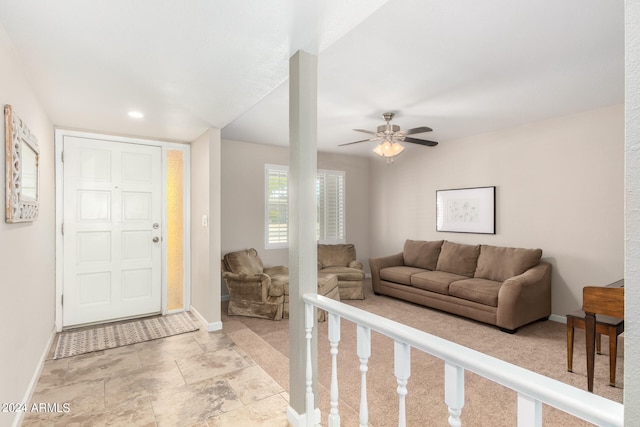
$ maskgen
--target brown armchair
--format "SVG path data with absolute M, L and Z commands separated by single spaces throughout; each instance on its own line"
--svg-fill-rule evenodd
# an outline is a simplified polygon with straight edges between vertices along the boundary
M 341 300 L 358 299 L 364 299 L 364 280 L 365 276 L 362 263 L 356 260 L 356 250 L 354 244 L 338 244 L 334 245 L 318 244 L 317 252 L 318 260 L 318 272 L 323 273 L 336 275 L 338 279 L 338 286 Z
M 255 248 L 225 254 L 222 263 L 223 278 L 229 291 L 229 299 L 228 314 L 265 318 L 273 320 L 281 320 L 283 316 L 283 307 L 285 288 L 288 283 L 288 268 L 284 266 L 269 267 L 265 268 Z

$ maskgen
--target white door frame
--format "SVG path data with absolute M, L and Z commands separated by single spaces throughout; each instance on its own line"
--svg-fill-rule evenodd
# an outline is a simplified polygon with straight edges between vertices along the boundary
M 190 293 L 191 289 L 190 274 L 190 175 L 190 146 L 185 144 L 138 138 L 69 130 L 56 128 L 55 133 L 55 169 L 56 191 L 56 264 L 55 319 L 56 331 L 61 332 L 63 327 L 62 306 L 64 255 L 63 246 L 62 225 L 64 216 L 63 173 L 62 155 L 64 143 L 64 137 L 69 136 L 117 142 L 155 146 L 162 147 L 162 222 L 163 226 L 162 235 L 167 236 L 167 203 L 165 190 L 167 186 L 166 177 L 167 164 L 166 155 L 167 150 L 181 150 L 184 154 L 184 234 L 184 309 L 188 310 L 190 306 Z M 166 272 L 167 264 L 166 260 L 167 250 L 166 242 L 163 238 L 162 247 L 162 314 L 167 313 L 167 276 Z

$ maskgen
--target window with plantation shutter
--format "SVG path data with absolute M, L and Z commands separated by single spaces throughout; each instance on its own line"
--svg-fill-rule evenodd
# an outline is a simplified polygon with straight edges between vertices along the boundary
M 344 243 L 344 171 L 318 171 L 317 188 L 318 215 L 317 238 L 320 243 Z
M 317 220 L 316 231 L 318 243 L 343 243 L 345 238 L 345 173 L 341 171 L 319 170 L 316 182 L 317 212 Z M 265 198 L 266 202 L 265 241 L 265 248 L 282 248 L 288 246 L 288 167 L 276 165 L 265 165 Z
M 274 248 L 287 247 L 288 241 L 288 204 L 287 167 L 272 165 L 266 165 L 265 169 L 266 175 L 265 179 L 266 203 L 266 248 Z

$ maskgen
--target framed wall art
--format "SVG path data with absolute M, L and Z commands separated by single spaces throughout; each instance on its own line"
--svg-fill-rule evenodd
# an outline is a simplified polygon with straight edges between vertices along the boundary
M 5 222 L 10 223 L 33 221 L 37 218 L 39 209 L 39 151 L 37 139 L 29 130 L 25 123 L 15 114 L 10 105 L 4 105 L 5 122 L 6 174 Z
M 495 202 L 496 186 L 484 187 L 442 190 L 436 190 L 436 230 L 444 232 L 476 233 L 485 234 L 495 234 L 496 227 L 495 212 Z

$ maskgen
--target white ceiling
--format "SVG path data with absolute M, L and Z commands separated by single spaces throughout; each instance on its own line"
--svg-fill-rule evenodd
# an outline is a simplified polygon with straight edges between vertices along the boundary
M 224 139 L 281 145 L 288 145 L 288 57 L 300 48 L 319 53 L 318 142 L 319 150 L 355 154 L 370 153 L 372 142 L 338 148 L 338 144 L 366 138 L 352 128 L 373 129 L 383 123 L 382 112 L 396 111 L 394 122 L 404 129 L 425 125 L 434 128 L 434 132 L 415 136 L 445 142 L 452 139 L 620 103 L 624 100 L 624 5 L 622 1 L 600 0 L 480 0 L 347 0 L 191 1 L 151 0 L 0 0 L 0 22 L 53 123 L 58 126 L 181 141 L 193 141 L 208 127 L 221 127 Z M 144 119 L 132 120 L 126 113 L 133 109 L 145 112 Z

